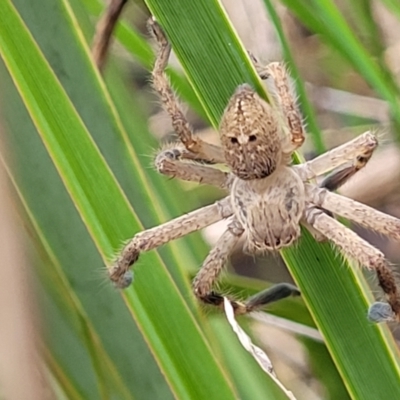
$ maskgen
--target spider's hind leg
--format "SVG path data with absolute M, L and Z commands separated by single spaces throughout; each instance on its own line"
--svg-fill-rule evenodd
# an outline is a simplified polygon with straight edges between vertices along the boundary
M 236 244 L 243 233 L 243 229 L 234 220 L 228 227 L 228 228 L 220 238 L 205 260 L 201 269 L 196 276 L 193 282 L 193 290 L 197 298 L 201 301 L 206 304 L 223 307 L 223 296 L 212 289 L 215 285 L 220 274 Z M 230 301 L 233 307 L 236 315 L 245 314 L 271 303 L 292 295 L 299 295 L 300 293 L 298 289 L 292 285 L 286 284 L 278 284 L 251 297 L 244 302 Z
M 242 235 L 244 231 L 240 225 L 233 220 L 228 226 L 227 230 L 224 232 L 206 258 L 200 270 L 194 279 L 192 285 L 194 293 L 199 300 L 207 304 L 219 306 L 223 304 L 223 296 L 213 291 L 213 288 L 217 281 L 219 276 L 235 246 Z
M 400 292 L 393 272 L 383 253 L 364 240 L 351 230 L 327 215 L 322 211 L 314 207 L 311 207 L 306 210 L 305 217 L 308 223 L 315 229 L 320 232 L 340 249 L 344 254 L 370 270 L 375 270 L 379 284 L 385 294 L 388 304 L 378 302 L 373 304 L 369 311 L 369 318 L 375 322 L 380 322 L 386 320 L 400 320 Z
M 366 228 L 382 234 L 390 238 L 400 241 L 400 219 L 384 213 L 350 198 L 331 192 L 326 189 L 317 187 L 309 184 L 305 184 L 307 200 L 314 205 L 328 211 L 346 218 Z
M 301 294 L 298 288 L 293 285 L 286 283 L 279 283 L 261 292 L 257 293 L 249 298 L 244 302 L 246 312 L 250 312 L 258 309 L 266 305 L 280 300 L 292 296 L 298 296 Z

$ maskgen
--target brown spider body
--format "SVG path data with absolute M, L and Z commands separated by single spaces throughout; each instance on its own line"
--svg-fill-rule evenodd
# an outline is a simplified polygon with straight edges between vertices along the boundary
M 234 215 L 244 230 L 246 237 L 245 252 L 256 253 L 274 250 L 289 246 L 300 236 L 300 228 L 299 224 L 305 208 L 304 199 L 304 184 L 297 174 L 288 165 L 290 161 L 290 154 L 285 154 L 283 150 L 287 136 L 281 130 L 281 125 L 272 107 L 257 95 L 249 85 L 240 85 L 232 96 L 224 113 L 220 126 L 221 143 L 224 149 L 225 159 L 235 177 L 231 187 L 231 199 Z
M 234 214 L 244 229 L 246 237 L 245 251 L 251 253 L 257 253 L 276 250 L 289 246 L 300 236 L 300 221 L 303 215 L 305 208 L 304 184 L 300 178 L 290 167 L 281 165 L 270 175 L 262 179 L 247 181 L 239 179 L 234 180 L 231 190 L 231 198 Z
M 268 104 L 247 84 L 239 86 L 229 101 L 220 123 L 221 147 L 210 144 L 195 136 L 180 108 L 164 72 L 171 48 L 166 37 L 158 24 L 151 19 L 150 28 L 159 45 L 159 51 L 153 71 L 153 84 L 172 120 L 172 125 L 180 140 L 180 144 L 159 153 L 155 160 L 157 171 L 168 176 L 216 186 L 229 191 L 229 195 L 222 200 L 135 235 L 125 247 L 110 270 L 110 277 L 117 287 L 124 288 L 132 282 L 131 266 L 139 259 L 139 254 L 203 228 L 223 219 L 228 219 L 227 228 L 208 255 L 193 282 L 193 290 L 198 299 L 205 303 L 221 306 L 224 298 L 213 290 L 219 275 L 240 238 L 245 236 L 245 249 L 252 253 L 281 249 L 292 244 L 300 236 L 300 224 L 310 230 L 316 238 L 328 240 L 344 254 L 367 268 L 375 271 L 387 303 L 375 302 L 369 310 L 369 316 L 372 321 L 400 320 L 400 293 L 393 273 L 383 253 L 332 217 L 335 213 L 363 226 L 400 241 L 400 220 L 353 200 L 328 191 L 336 189 L 366 165 L 378 143 L 376 136 L 368 132 L 303 164 L 290 166 L 291 155 L 304 142 L 304 128 L 287 72 L 283 64 L 275 63 L 262 67 L 255 63 L 256 70 L 272 92 L 272 103 Z M 296 288 L 286 286 L 254 296 L 244 303 L 232 302 L 236 313 L 245 313 L 283 297 L 299 293 Z M 315 178 L 331 171 L 336 171 L 319 186 L 314 184 Z M 231 172 L 224 172 L 212 166 L 219 163 L 227 164 Z

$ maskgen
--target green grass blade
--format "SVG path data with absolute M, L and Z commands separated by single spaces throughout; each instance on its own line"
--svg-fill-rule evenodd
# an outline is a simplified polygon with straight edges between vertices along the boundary
M 90 98 L 83 97 L 81 100 L 83 89 L 89 82 L 93 81 L 93 78 L 91 74 L 89 74 L 83 79 L 83 73 L 86 69 L 86 67 L 79 64 L 80 60 L 80 56 L 78 52 L 78 54 L 70 55 L 64 58 L 64 53 L 69 47 L 70 42 L 75 38 L 67 37 L 65 41 L 59 44 L 60 48 L 62 48 L 62 52 L 55 57 L 55 62 L 51 58 L 54 53 L 54 48 L 49 53 L 49 60 L 52 60 L 52 65 L 55 70 L 60 70 L 60 81 L 62 79 L 66 89 L 68 89 L 68 93 L 73 101 L 74 105 L 81 105 L 78 101 L 83 100 L 83 104 L 87 103 L 93 104 L 93 100 L 101 99 L 105 97 L 101 91 L 98 92 L 97 96 L 95 96 L 90 103 Z M 130 351 L 133 344 L 132 342 L 136 342 L 137 339 L 133 338 L 133 336 L 131 340 L 125 340 L 121 341 L 115 337 L 117 333 L 121 336 L 122 331 L 127 331 L 128 337 L 132 332 L 129 324 L 125 325 L 126 321 L 123 322 L 118 320 L 113 322 L 118 323 L 120 328 L 115 328 L 108 331 L 108 337 L 102 337 L 103 340 L 108 340 L 113 342 L 117 342 L 123 349 L 125 346 L 126 352 Z M 273 385 L 265 384 L 263 380 L 257 387 L 262 387 L 264 390 L 256 392 L 256 391 L 253 385 L 249 385 L 247 388 L 247 392 L 251 393 L 250 397 L 254 399 L 257 398 L 263 398 L 265 394 L 271 392 L 271 389 L 275 397 L 279 396 L 276 392 L 276 390 Z M 99 265 L 98 261 L 93 262 L 88 260 L 88 254 L 82 254 L 82 250 L 88 252 L 87 248 L 90 247 L 83 243 L 81 238 L 79 239 L 81 246 L 80 253 L 75 256 L 78 261 L 78 265 L 81 261 L 83 259 L 87 260 L 88 266 L 93 265 Z M 73 65 L 79 73 L 79 80 L 77 84 L 78 89 L 71 89 L 72 83 L 67 79 L 71 76 L 77 76 L 77 73 L 71 73 L 69 66 L 67 67 L 69 57 L 71 59 L 74 65 Z M 196 358 L 195 343 L 195 338 L 191 337 L 192 350 L 187 354 L 193 355 L 188 362 L 196 364 L 196 368 L 189 368 L 186 370 L 195 370 L 199 364 L 198 356 Z M 150 287 L 148 286 L 147 298 L 151 301 L 153 300 L 149 297 L 154 293 L 153 286 L 158 284 L 162 286 L 164 285 L 163 279 L 153 279 L 155 278 L 149 280 Z M 213 381 L 216 385 L 211 386 L 208 378 L 207 380 L 207 384 L 203 384 L 204 390 L 208 390 L 208 394 L 213 392 L 214 388 L 218 388 L 218 396 L 220 396 L 221 392 L 218 381 L 217 382 L 214 375 L 213 377 Z M 152 208 L 147 214 L 141 215 L 141 217 L 149 219 L 149 217 L 154 217 L 154 212 L 157 215 L 161 215 L 162 218 L 166 218 L 158 206 L 153 212 Z M 107 304 L 107 307 L 103 307 L 99 304 L 97 304 L 97 310 L 101 310 L 105 308 L 109 307 L 108 303 L 109 299 L 108 300 L 104 299 L 104 292 L 102 292 L 101 296 L 98 300 L 94 299 L 93 303 L 99 303 L 101 302 Z M 87 109 L 84 108 L 80 111 L 83 119 L 85 120 L 85 124 L 91 126 L 92 121 L 88 118 L 87 113 Z M 40 38 L 42 34 L 42 30 L 39 30 L 40 24 L 32 25 L 32 30 L 38 29 L 35 32 L 35 38 Z M 104 131 L 103 134 L 109 134 L 109 132 L 113 132 L 113 128 L 107 131 L 107 127 L 100 126 L 106 122 L 102 121 L 102 123 L 97 125 L 99 131 Z M 102 147 L 102 149 L 106 158 L 109 159 L 110 157 L 109 153 L 112 146 L 109 145 Z M 148 188 L 149 181 L 153 183 L 155 177 L 148 171 L 146 171 L 148 174 L 145 187 Z M 168 306 L 168 309 L 166 313 L 169 319 L 173 317 L 168 313 L 172 313 L 172 316 L 176 316 L 179 317 L 179 313 L 175 314 L 174 309 Z M 78 280 L 85 279 L 82 273 L 77 273 L 69 279 Z M 138 383 L 141 384 L 140 377 L 135 377 L 139 382 L 135 385 L 132 384 L 132 378 L 125 382 L 135 389 Z M 179 254 L 182 264 L 186 263 L 187 257 L 182 257 L 186 254 L 181 250 Z M 162 205 L 162 203 L 168 201 L 168 194 L 164 194 L 162 200 L 158 198 L 158 202 Z M 157 304 L 164 307 L 166 303 L 169 305 L 170 302 L 162 300 L 161 302 L 156 301 L 155 307 L 157 307 Z M 143 370 L 142 374 L 145 375 L 145 379 L 156 380 L 151 374 L 152 373 L 146 374 Z M 126 114 L 131 118 L 133 117 L 132 110 L 137 108 L 134 107 L 130 109 L 127 109 Z M 136 130 L 133 136 L 137 143 L 138 126 L 135 122 L 134 126 Z M 101 138 L 97 137 L 99 132 L 91 129 L 91 133 L 93 137 L 96 137 L 96 141 Z M 237 342 L 233 341 L 230 347 L 233 350 L 238 347 Z M 57 21 L 57 33 L 62 31 L 62 25 Z M 121 369 L 119 373 L 124 373 L 129 372 L 132 366 L 127 370 L 125 365 L 125 369 Z M 71 259 L 69 264 L 68 262 L 68 269 L 71 269 L 75 264 Z M 146 169 L 148 168 L 148 159 L 146 155 L 144 164 Z M 71 250 L 70 258 L 77 253 L 76 247 L 72 252 Z M 137 360 L 138 357 L 132 356 L 134 357 L 130 357 L 131 363 Z M 98 113 L 102 116 L 109 111 L 103 109 L 102 112 Z M 120 164 L 124 156 L 115 158 Z M 82 291 L 87 292 L 89 286 L 82 287 Z M 129 164 L 129 158 L 124 160 L 123 165 Z M 28 20 L 32 13 L 28 13 L 24 16 Z M 164 331 L 169 331 L 168 325 L 164 325 Z M 185 297 L 188 300 L 192 298 L 191 295 L 186 295 L 185 293 Z M 80 84 L 82 79 L 86 84 L 83 88 L 81 84 Z M 67 229 L 64 222 L 63 228 L 71 231 L 75 231 L 72 229 Z M 60 213 L 69 215 L 65 209 Z M 135 207 L 139 207 L 138 201 L 136 198 Z M 45 198 L 41 203 L 41 205 L 45 204 L 47 199 Z M 132 171 L 132 176 L 136 176 L 137 172 Z M 112 108 L 112 104 L 110 104 L 108 99 L 107 105 Z M 136 183 L 136 192 L 140 186 Z M 175 246 L 169 244 L 168 248 L 175 247 Z M 125 142 L 128 148 L 130 142 Z M 163 181 L 158 175 L 158 181 Z M 187 385 L 189 383 L 184 381 L 183 385 Z M 134 153 L 131 153 L 132 157 L 136 157 Z M 140 376 L 140 373 L 137 371 L 134 372 Z M 147 140 L 147 135 L 142 138 Z M 16 147 L 21 147 L 21 142 Z M 149 146 L 144 150 L 149 151 Z M 46 214 L 48 214 L 49 210 L 47 207 Z M 185 248 L 185 246 L 180 246 L 180 249 Z M 102 318 L 102 314 L 100 314 L 100 319 L 105 320 Z M 165 396 L 159 397 L 164 399 L 167 396 L 163 395 Z M 63 60 L 60 66 L 60 58 Z M 199 243 L 197 243 L 195 247 L 199 247 Z M 64 32 L 61 33 L 65 36 L 67 34 Z M 147 257 L 146 260 L 151 260 L 151 258 Z M 25 151 L 29 152 L 29 145 L 27 151 L 25 148 Z M 50 236 L 52 240 L 54 235 L 54 234 Z M 114 161 L 113 168 L 116 168 Z M 25 11 L 21 7 L 21 12 Z M 124 139 L 122 139 L 126 141 L 126 138 L 122 135 Z M 98 119 L 99 115 L 94 116 Z M 108 209 L 103 212 L 109 212 Z M 57 249 L 59 253 L 62 250 Z M 199 393 L 199 396 L 202 396 L 202 393 Z M 50 185 L 55 189 L 54 188 L 54 184 Z M 35 210 L 36 214 L 39 210 Z M 87 293 L 83 296 L 87 297 Z M 210 375 L 213 373 L 211 369 Z M 44 158 L 41 155 L 40 159 Z M 173 187 L 173 186 L 170 182 L 170 186 Z M 97 297 L 100 294 L 96 293 Z M 90 110 L 93 106 L 91 104 Z M 54 218 L 53 220 L 53 227 L 54 225 Z M 24 154 L 23 150 L 20 151 Z M 153 205 L 149 205 L 149 209 L 150 207 Z M 76 287 L 75 290 L 79 290 Z M 113 312 L 116 312 L 115 308 Z M 102 328 L 100 325 L 98 328 Z M 125 358 L 128 358 L 127 354 Z M 145 210 L 142 211 L 144 214 Z M 140 133 L 142 131 L 139 129 Z M 119 173 L 121 171 L 116 171 Z M 166 207 L 161 207 L 163 209 Z M 68 223 L 70 218 L 68 218 Z M 200 376 L 196 378 L 197 380 Z M 46 43 L 46 40 L 43 41 Z M 94 91 L 96 92 L 97 88 Z M 99 105 L 98 108 L 101 108 Z M 142 144 L 142 141 L 139 142 Z M 115 144 L 118 145 L 118 142 Z M 90 316 L 93 318 L 93 315 Z M 147 366 L 147 363 L 144 364 Z M 37 179 L 36 177 L 33 179 Z M 88 306 L 86 303 L 86 307 Z M 140 180 L 140 173 L 139 178 Z
M 11 3 L 7 1 L 0 5 L 0 15 L 7 15 L 7 19 L 2 19 L 0 41 L 1 55 L 36 127 L 75 205 L 103 259 L 108 259 L 119 244 L 120 238 L 129 236 L 132 229 L 139 230 L 140 226 L 109 169 L 88 133 L 86 128 L 56 77 L 43 57 Z M 178 398 L 196 398 L 213 397 L 235 398 L 234 393 L 229 383 L 218 365 L 197 325 L 167 271 L 155 253 L 146 258 L 152 267 L 140 272 L 144 283 L 126 294 L 126 300 L 130 311 L 145 334 L 150 347 L 172 391 Z M 171 315 L 178 315 L 179 319 L 170 317 L 160 305 L 166 304 Z M 196 364 L 190 363 L 187 354 L 191 354 L 196 360 Z
M 304 85 L 297 68 L 288 42 L 285 37 L 281 23 L 273 5 L 270 0 L 264 0 L 265 5 L 274 27 L 283 51 L 283 56 L 288 66 L 291 75 L 295 82 L 296 90 L 299 97 L 298 101 L 301 106 L 301 110 L 306 118 L 307 133 L 311 136 L 314 149 L 318 155 L 326 150 L 322 136 L 317 124 L 315 113 L 307 97 Z
M 328 347 L 349 391 L 354 398 L 373 399 L 380 397 L 395 397 L 400 395 L 398 357 L 393 340 L 385 326 L 372 325 L 367 321 L 366 314 L 371 298 L 360 273 L 343 264 L 336 256 L 329 246 L 318 245 L 305 233 L 298 248 L 284 251 L 284 257 L 301 290 L 317 324 L 326 338 Z M 228 99 L 237 85 L 246 82 L 253 84 L 259 89 L 258 82 L 247 58 L 245 51 L 234 35 L 219 4 L 214 1 L 197 2 L 195 9 L 192 3 L 185 1 L 180 2 L 148 0 L 147 5 L 166 31 L 175 51 L 212 121 L 216 125 Z M 376 68 L 368 60 L 368 66 L 371 79 L 393 97 L 393 92 L 382 82 Z M 369 58 L 358 48 L 364 60 Z M 356 43 L 352 36 L 350 43 Z M 374 369 L 366 367 L 374 364 Z M 192 38 L 186 41 L 188 35 Z M 179 15 L 175 12 L 180 9 Z
M 128 53 L 144 67 L 148 69 L 152 67 L 155 58 L 154 53 L 147 41 L 137 32 L 124 21 L 124 14 L 122 14 L 121 19 L 117 24 L 115 30 L 115 37 Z M 192 88 L 188 83 L 187 79 L 180 73 L 172 69 L 168 69 L 168 74 L 175 89 L 196 112 L 205 119 L 208 119 Z M 94 16 L 99 17 L 104 10 L 104 3 L 98 0 L 83 0 L 83 3 L 90 14 Z
M 104 373 L 94 375 L 96 380 L 102 381 L 115 396 L 122 391 L 123 385 L 115 386 L 109 378 L 117 373 L 128 388 L 131 395 L 145 393 L 158 397 L 172 398 L 157 365 L 148 349 L 147 345 L 118 293 L 107 284 L 101 271 L 103 263 L 69 197 L 28 116 L 16 94 L 4 85 L 4 72 L 1 68 L 2 93 L 7 94 L 7 107 L 3 110 L 11 125 L 9 140 L 12 144 L 14 158 L 19 159 L 16 183 L 21 190 L 21 196 L 29 213 L 34 213 L 41 231 L 34 225 L 32 229 L 40 238 L 40 242 L 49 242 L 46 246 L 36 244 L 40 257 L 38 263 L 47 296 L 52 296 L 52 300 L 42 305 L 48 326 L 48 336 L 46 343 L 56 355 L 54 356 L 62 365 L 63 372 L 71 381 L 67 387 L 79 387 L 83 398 L 101 398 L 92 390 L 93 374 L 96 370 Z M 100 337 L 100 348 L 94 345 L 88 346 L 86 339 L 92 341 L 92 335 Z M 77 298 L 82 305 L 83 315 L 79 307 L 72 302 L 71 296 Z M 66 328 L 55 333 L 52 327 L 61 323 Z M 108 357 L 113 361 L 112 371 L 107 371 Z M 146 370 L 136 361 L 141 360 L 146 366 Z M 91 363 L 95 371 L 87 367 Z M 94 331 L 87 330 L 92 324 Z M 89 355 L 92 361 L 85 361 Z M 52 255 L 53 251 L 57 255 L 57 259 Z M 128 397 L 117 396 L 123 400 Z M 100 370 L 96 363 L 101 365 Z M 109 357 L 104 356 L 105 351 Z
M 194 309 L 186 278 L 182 274 L 184 264 L 199 265 L 198 255 L 204 251 L 204 245 L 193 247 L 194 241 L 168 245 L 161 251 L 162 259 L 169 263 L 169 273 L 155 251 L 144 256 L 147 264 L 138 269 L 134 288 L 127 293 L 125 306 L 117 293 L 108 287 L 99 292 L 90 283 L 90 276 L 101 264 L 108 257 L 123 239 L 142 229 L 141 222 L 148 226 L 182 212 L 178 205 L 180 187 L 169 181 L 167 194 L 162 191 L 165 179 L 148 170 L 147 155 L 153 145 L 140 118 L 132 122 L 137 106 L 129 108 L 127 92 L 114 87 L 116 80 L 111 70 L 107 80 L 116 98 L 111 99 L 88 59 L 86 44 L 69 4 L 79 7 L 77 1 L 61 2 L 34 12 L 26 0 L 14 0 L 15 4 L 44 54 L 39 51 L 9 0 L 0 4 L 0 51 L 36 126 L 21 130 L 18 117 L 10 139 L 15 142 L 19 159 L 26 161 L 25 179 L 15 179 L 27 208 L 38 219 L 36 231 L 44 246 L 49 263 L 45 263 L 44 273 L 55 264 L 56 275 L 44 283 L 55 287 L 49 293 L 52 304 L 58 286 L 62 288 L 57 305 L 64 320 L 66 312 L 81 315 L 82 321 L 90 319 L 89 331 L 79 338 L 79 332 L 58 329 L 60 339 L 68 343 L 67 331 L 73 340 L 83 344 L 90 337 L 99 338 L 88 355 L 84 365 L 93 365 L 96 398 L 128 398 L 126 387 L 134 398 L 147 398 L 137 388 L 143 379 L 164 386 L 160 391 L 152 391 L 153 398 L 267 398 L 286 398 L 261 374 L 248 372 L 248 356 L 236 351 L 237 341 L 225 334 L 226 324 L 209 325 L 205 319 L 200 323 L 214 343 L 214 353 L 220 348 L 231 352 L 226 359 L 235 389 L 205 340 L 177 288 L 170 279 L 172 274 L 190 308 Z M 329 247 L 316 246 L 307 236 L 298 250 L 285 254 L 313 315 L 328 340 L 328 347 L 353 398 L 398 398 L 398 369 L 396 356 L 391 353 L 393 344 L 386 329 L 371 326 L 364 317 L 370 299 L 359 278 L 335 259 Z M 244 50 L 230 29 L 230 25 L 216 1 L 199 2 L 148 2 L 166 29 L 204 108 L 215 126 L 235 86 L 247 80 L 263 91 Z M 66 353 L 54 358 L 49 356 L 48 361 L 66 394 L 90 398 L 78 376 L 71 379 L 72 372 L 64 363 Z M 62 52 L 50 42 L 40 16 L 50 10 L 59 12 L 47 20 L 54 24 L 54 36 L 67 25 L 66 31 L 73 32 L 61 45 Z M 75 211 L 45 152 L 31 153 L 34 135 L 38 146 L 45 142 L 79 213 Z M 114 365 L 123 383 L 114 377 L 105 383 L 99 381 Z M 47 196 L 58 195 L 62 205 L 59 209 L 42 193 L 45 183 L 49 185 Z M 143 340 L 142 333 L 152 353 L 145 356 L 138 353 L 145 344 L 138 345 L 137 341 Z M 46 175 L 52 170 L 54 181 L 39 181 L 34 172 Z M 137 214 L 133 214 L 118 185 L 124 189 Z M 67 58 L 71 58 L 78 65 L 72 74 Z M 25 189 L 37 186 L 36 200 Z M 221 348 L 212 332 L 213 328 L 220 332 Z M 99 368 L 98 360 L 108 355 L 110 360 Z M 77 293 L 76 302 L 66 295 L 70 289 Z M 80 324 L 66 319 L 67 323 L 78 328 Z M 73 55 L 69 51 L 69 44 L 78 50 Z M 128 175 L 122 172 L 121 164 L 125 165 Z M 40 160 L 43 169 L 35 172 Z M 87 232 L 79 219 L 86 221 Z M 157 372 L 147 366 L 151 361 Z M 245 375 L 247 382 L 238 382 Z M 50 133 L 45 124 L 54 128 Z M 370 365 L 376 366 L 372 374 Z M 63 237 L 58 230 L 65 230 Z

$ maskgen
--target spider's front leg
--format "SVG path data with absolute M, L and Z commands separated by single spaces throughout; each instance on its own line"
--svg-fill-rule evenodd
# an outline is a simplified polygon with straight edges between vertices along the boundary
M 275 104 L 279 114 L 283 131 L 286 137 L 283 151 L 289 155 L 302 145 L 305 139 L 305 135 L 302 117 L 296 102 L 296 94 L 294 90 L 294 85 L 289 74 L 284 64 L 280 62 L 273 62 L 266 65 L 261 65 L 253 55 L 249 53 L 251 59 L 260 78 L 265 81 L 268 89 L 268 93 L 272 96 L 272 100 Z
M 120 254 L 109 272 L 110 279 L 117 287 L 122 289 L 127 287 L 131 284 L 133 277 L 130 267 L 137 261 L 141 252 L 148 251 L 174 240 L 201 229 L 231 215 L 232 211 L 229 198 L 225 199 L 187 214 L 183 216 L 158 226 L 139 233 L 131 239 Z
M 226 264 L 230 255 L 242 234 L 244 230 L 236 220 L 233 220 L 218 241 L 205 260 L 201 269 L 196 276 L 193 282 L 193 290 L 197 298 L 204 303 L 222 307 L 223 305 L 223 296 L 212 289 L 215 285 L 222 270 Z M 248 313 L 275 301 L 294 295 L 301 295 L 297 288 L 289 284 L 278 284 L 249 298 L 245 302 L 231 301 L 233 307 L 236 315 Z
M 363 134 L 350 141 L 327 152 L 310 161 L 300 165 L 292 166 L 301 177 L 303 181 L 308 181 L 335 169 L 350 162 L 353 164 L 336 172 L 329 176 L 322 182 L 321 187 L 331 190 L 335 190 L 346 182 L 350 178 L 367 164 L 378 144 L 377 138 L 372 132 L 368 131 Z
M 228 189 L 232 180 L 230 174 L 213 167 L 196 163 L 198 159 L 193 157 L 193 153 L 190 152 L 181 145 L 169 148 L 162 151 L 156 156 L 155 165 L 157 171 L 170 177 L 177 178 L 188 181 L 211 185 L 224 189 Z
M 158 93 L 166 110 L 172 119 L 172 125 L 180 140 L 189 152 L 191 152 L 198 160 L 206 160 L 213 163 L 224 163 L 224 158 L 223 151 L 220 147 L 208 143 L 195 136 L 191 127 L 180 108 L 176 97 L 172 89 L 169 81 L 165 73 L 171 51 L 171 47 L 163 31 L 154 18 L 150 18 L 148 22 L 149 29 L 157 41 L 159 48 L 152 73 L 153 81 L 153 86 Z
M 324 179 L 320 186 L 321 188 L 325 188 L 331 191 L 335 191 L 349 180 L 353 176 L 359 171 L 366 166 L 378 144 L 378 142 L 375 136 L 373 136 L 370 147 L 364 149 L 360 148 L 358 153 L 355 157 L 351 165 L 331 174 Z
M 385 294 L 388 304 L 379 302 L 374 303 L 369 310 L 369 318 L 375 322 L 380 322 L 386 320 L 395 320 L 400 321 L 400 293 L 396 283 L 395 277 L 388 263 L 385 258 L 384 254 L 364 240 L 351 230 L 326 214 L 321 210 L 314 207 L 311 207 L 306 210 L 305 217 L 308 223 L 315 229 L 331 241 L 346 255 L 369 269 L 375 270 L 377 275 L 379 284 Z

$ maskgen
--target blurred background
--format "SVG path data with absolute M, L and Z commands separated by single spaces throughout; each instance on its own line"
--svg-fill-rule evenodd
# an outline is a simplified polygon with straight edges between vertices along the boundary
M 1 241 L 3 261 L 0 294 L 8 297 L 0 298 L 0 319 L 6 322 L 0 332 L 0 395 L 5 399 L 86 398 L 179 398 L 169 391 L 163 377 L 122 299 L 105 281 L 102 271 L 103 261 L 68 197 L 66 192 L 40 140 L 33 138 L 34 125 L 21 104 L 5 65 L 1 63 L 1 147 L 4 173 L 0 177 L 2 205 Z M 341 193 L 400 219 L 400 155 L 399 151 L 400 125 L 392 116 L 389 106 L 331 43 L 312 31 L 291 11 L 290 0 L 274 3 L 321 132 L 318 144 L 310 135 L 300 152 L 305 159 L 313 158 L 323 150 L 339 145 L 370 129 L 378 133 L 381 145 L 367 166 L 340 189 Z M 280 318 L 265 318 L 257 314 L 246 322 L 255 340 L 269 354 L 280 380 L 300 399 L 345 399 L 350 397 L 316 329 Z M 110 49 L 108 79 L 118 74 L 119 84 L 128 88 L 131 97 L 120 99 L 125 108 L 133 107 L 132 121 L 123 123 L 143 133 L 141 146 L 137 151 L 145 172 L 152 176 L 152 157 L 163 144 L 175 140 L 169 117 L 163 109 L 150 84 L 149 67 L 140 56 L 115 39 Z M 351 28 L 394 87 L 398 87 L 400 75 L 400 7 L 390 0 L 353 3 L 338 0 L 336 4 Z M 223 5 L 245 47 L 263 63 L 282 60 L 284 55 L 263 1 L 224 0 Z M 248 287 L 256 288 L 262 282 L 293 282 L 280 255 L 258 258 L 244 254 L 239 244 L 232 257 L 226 280 L 245 294 Z M 52 58 L 52 66 L 71 80 L 70 69 L 63 71 L 65 59 L 73 56 L 66 51 L 59 53 L 61 36 L 50 6 L 45 15 L 21 0 L 15 2 L 16 6 L 41 46 L 49 45 L 47 56 Z M 214 188 L 156 177 L 159 187 L 172 192 L 177 188 L 188 196 L 177 201 L 186 212 L 220 199 L 224 193 Z M 139 1 L 128 1 L 123 13 L 124 21 L 143 41 L 149 43 L 145 23 L 149 15 L 146 5 Z M 79 7 L 75 1 L 70 3 L 89 42 L 102 5 L 99 1 L 84 1 Z M 351 226 L 358 234 L 383 251 L 397 270 L 400 263 L 400 247 L 396 242 L 356 226 Z M 159 222 L 157 218 L 148 214 L 140 199 L 135 197 L 135 182 L 126 183 L 130 180 L 128 171 L 118 177 L 143 225 L 148 228 Z M 183 107 L 196 132 L 209 142 L 218 143 L 218 134 L 201 114 L 183 102 Z M 226 228 L 222 222 L 205 229 L 201 234 L 207 246 L 200 244 L 197 252 L 202 258 Z M 98 147 L 116 147 L 124 154 L 122 139 L 108 137 Z M 94 106 L 87 118 L 99 119 L 91 129 L 100 131 L 103 116 L 96 114 L 101 107 Z M 295 299 L 288 306 L 310 318 L 300 300 Z M 170 62 L 173 72 L 183 76 L 180 65 L 173 54 Z M 380 294 L 372 274 L 365 274 L 378 298 Z M 71 87 L 70 96 L 78 95 L 78 86 L 90 85 L 83 80 Z M 132 342 L 132 331 L 136 332 L 134 347 L 127 349 L 126 344 Z M 219 325 L 218 317 L 210 313 L 211 324 Z M 165 261 L 170 257 L 167 249 L 160 252 Z M 114 336 L 115 325 L 125 329 Z M 8 356 L 7 349 L 25 349 L 20 353 L 13 351 Z M 150 371 L 140 371 L 148 361 Z M 398 330 L 393 326 L 395 338 L 400 339 Z M 45 25 L 48 36 L 39 32 Z M 173 216 L 179 215 L 177 209 L 171 208 Z M 121 171 L 129 163 L 122 160 Z M 27 322 L 27 326 L 19 326 L 16 322 Z M 148 54 L 149 48 L 143 47 L 143 54 Z M 19 338 L 21 332 L 33 332 Z M 191 277 L 196 269 L 188 268 Z M 18 385 L 22 375 L 25 384 Z M 105 377 L 104 387 L 98 382 Z M 184 261 L 191 258 L 182 253 Z M 21 373 L 21 364 L 27 369 Z M 130 384 L 131 374 L 136 376 Z

